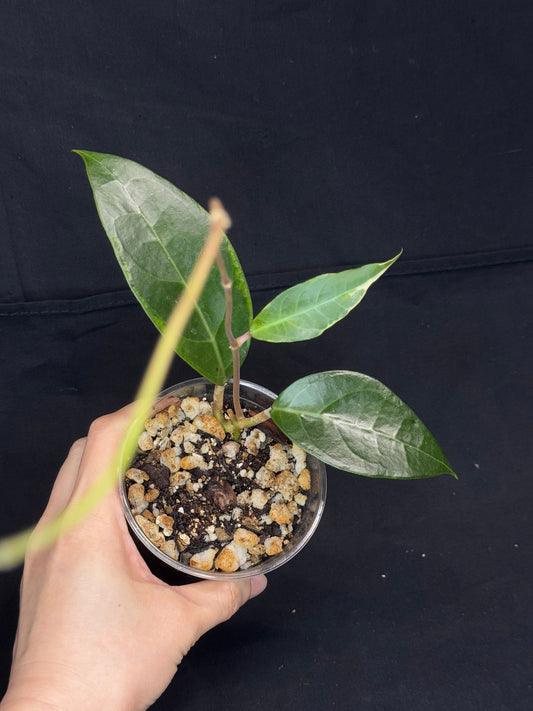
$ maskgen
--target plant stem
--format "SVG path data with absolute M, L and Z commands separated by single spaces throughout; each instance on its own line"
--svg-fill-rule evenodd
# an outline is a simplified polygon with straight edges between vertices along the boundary
M 235 339 L 237 345 L 240 347 L 247 341 L 251 338 L 251 334 L 249 330 L 243 334 Z
M 246 427 L 252 427 L 270 419 L 270 407 L 251 418 L 245 418 L 240 401 L 240 350 L 243 344 L 251 338 L 251 333 L 247 331 L 236 339 L 233 333 L 232 326 L 232 311 L 233 307 L 232 296 L 232 281 L 229 276 L 222 255 L 219 249 L 216 259 L 221 278 L 221 282 L 224 292 L 226 306 L 224 323 L 226 336 L 232 353 L 233 376 L 232 389 L 232 395 L 234 410 L 227 410 L 228 420 L 218 414 L 223 412 L 222 408 L 223 390 L 216 390 L 221 386 L 215 386 L 213 407 L 215 415 L 226 431 L 230 433 L 233 438 L 237 440 L 241 431 Z
M 269 407 L 256 415 L 252 417 L 247 418 L 243 418 L 238 421 L 238 426 L 242 429 L 249 427 L 253 427 L 271 418 L 271 408 Z
M 216 418 L 220 424 L 224 425 L 223 408 L 223 402 L 225 387 L 225 385 L 215 385 L 213 395 L 213 413 Z
M 232 352 L 233 374 L 233 382 L 232 386 L 233 402 L 236 419 L 240 422 L 244 417 L 240 401 L 240 349 L 241 345 L 233 335 L 232 326 L 232 281 L 229 276 L 220 250 L 219 250 L 216 258 L 218 267 L 221 277 L 221 281 L 224 292 L 226 305 L 225 316 L 225 332 Z

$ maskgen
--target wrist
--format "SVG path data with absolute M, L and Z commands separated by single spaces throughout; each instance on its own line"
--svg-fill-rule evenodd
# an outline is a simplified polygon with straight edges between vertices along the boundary
M 43 698 L 27 693 L 18 693 L 9 688 L 0 703 L 0 711 L 63 711 L 62 708 Z
M 44 691 L 42 694 L 25 691 L 19 692 L 15 690 L 8 689 L 7 693 L 0 703 L 0 711 L 66 711 L 67 707 L 55 702 L 53 696 L 49 699 Z
M 6 696 L 0 703 L 0 711 L 62 711 L 56 706 L 51 705 L 38 699 L 21 697 L 16 699 L 11 699 Z
M 104 698 L 86 685 L 76 685 L 66 676 L 56 681 L 49 679 L 44 680 L 26 679 L 21 683 L 10 684 L 6 693 L 0 704 L 0 711 L 74 711 L 99 711 L 103 708 L 113 708 L 113 711 L 131 711 L 135 707 L 128 705 L 123 698 L 115 698 L 112 689 L 107 689 Z

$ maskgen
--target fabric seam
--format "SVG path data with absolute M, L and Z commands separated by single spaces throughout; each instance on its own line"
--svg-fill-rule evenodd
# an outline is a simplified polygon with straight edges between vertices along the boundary
M 533 262 L 533 247 L 490 253 L 427 258 L 395 263 L 393 272 L 387 272 L 382 278 L 402 278 L 433 273 L 447 273 L 458 271 L 503 267 Z M 10 317 L 25 316 L 60 315 L 88 313 L 100 310 L 130 306 L 138 302 L 130 291 L 125 290 L 118 292 L 110 292 L 78 298 L 11 303 L 0 304 L 0 316 Z M 305 270 L 251 275 L 246 277 L 251 293 L 287 288 L 299 282 L 321 274 L 323 270 L 309 269 Z M 328 271 L 341 271 L 355 266 L 345 266 L 330 267 Z

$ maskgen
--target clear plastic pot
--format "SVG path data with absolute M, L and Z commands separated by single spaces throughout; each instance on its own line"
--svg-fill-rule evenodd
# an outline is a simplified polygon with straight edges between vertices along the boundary
M 289 542 L 281 552 L 247 569 L 229 573 L 214 570 L 208 571 L 200 570 L 173 559 L 162 551 L 149 540 L 141 530 L 136 522 L 129 505 L 124 477 L 121 478 L 120 492 L 126 518 L 131 531 L 141 544 L 157 558 L 172 569 L 191 576 L 210 579 L 239 579 L 250 578 L 256 575 L 269 573 L 292 559 L 308 542 L 318 526 L 324 508 L 326 497 L 326 472 L 325 465 L 313 456 L 307 454 L 307 466 L 311 475 L 311 489 L 306 492 L 307 500 L 302 511 L 302 516 Z M 203 378 L 189 380 L 168 388 L 161 393 L 159 403 L 171 397 L 185 398 L 189 396 L 201 398 L 205 397 L 212 402 L 214 385 Z M 271 405 L 277 395 L 263 387 L 247 381 L 241 381 L 241 402 L 243 407 L 261 411 Z M 227 386 L 224 400 L 230 404 L 231 387 Z

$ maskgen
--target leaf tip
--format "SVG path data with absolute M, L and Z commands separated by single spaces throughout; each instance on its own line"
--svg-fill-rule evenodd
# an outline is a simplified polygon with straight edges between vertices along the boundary
M 71 153 L 72 152 L 80 156 L 84 162 L 87 167 L 90 162 L 97 162 L 99 159 L 107 157 L 106 154 L 98 153 L 97 152 L 80 149 L 71 149 Z
M 80 149 L 71 149 L 71 153 L 72 152 L 80 156 L 86 164 L 88 160 L 91 156 L 92 155 L 90 151 L 88 151 Z
M 402 255 L 404 250 L 403 247 L 402 247 L 398 253 L 390 260 L 389 260 L 391 267 Z

